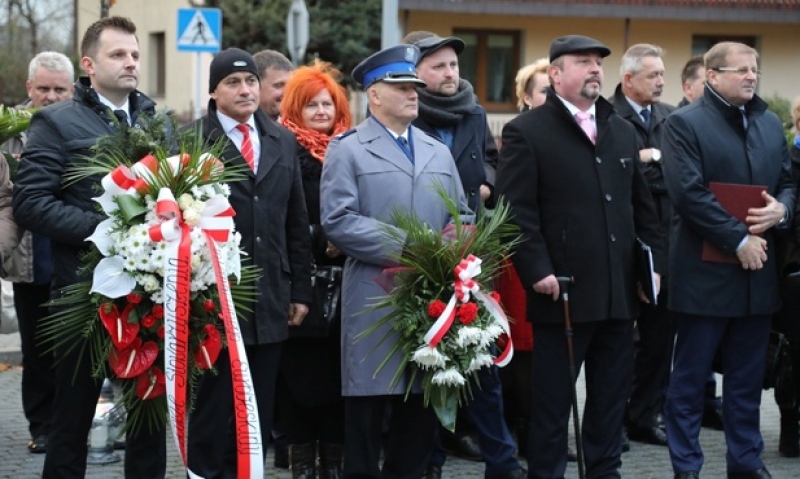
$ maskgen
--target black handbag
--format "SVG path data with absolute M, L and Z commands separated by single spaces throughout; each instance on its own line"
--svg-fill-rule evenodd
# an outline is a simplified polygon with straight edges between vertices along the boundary
M 313 303 L 309 306 L 309 311 L 300 326 L 289 327 L 290 338 L 324 338 L 328 336 L 333 328 L 338 324 L 341 318 L 341 287 L 343 270 L 341 266 L 327 265 L 314 265 L 312 272 Z

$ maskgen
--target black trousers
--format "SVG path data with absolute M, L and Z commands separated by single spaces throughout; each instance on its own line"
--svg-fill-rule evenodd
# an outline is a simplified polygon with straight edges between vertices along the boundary
M 435 444 L 435 433 L 438 422 L 432 409 L 423 407 L 422 395 L 413 394 L 405 402 L 402 395 L 384 396 L 345 397 L 345 434 L 344 477 L 348 479 L 369 479 L 374 478 L 397 479 L 418 479 L 422 476 Z M 379 465 L 382 441 L 382 428 L 388 407 L 390 408 L 383 467 Z
M 23 410 L 28 421 L 31 438 L 49 434 L 53 400 L 55 395 L 54 364 L 53 353 L 37 339 L 40 321 L 49 314 L 47 307 L 41 306 L 49 300 L 49 284 L 37 285 L 29 283 L 13 283 L 15 301 L 14 306 L 17 315 L 23 361 L 21 388 Z
M 229 354 L 227 349 L 222 349 L 216 364 L 218 374 L 204 374 L 198 391 L 194 411 L 190 414 L 188 436 L 188 460 L 191 471 L 206 479 L 236 478 L 236 444 L 232 386 Z M 282 342 L 262 345 L 244 346 L 249 365 L 257 402 L 261 435 L 262 451 L 265 457 L 274 414 L 276 382 Z
M 573 324 L 573 339 L 576 374 L 582 363 L 585 367 L 586 398 L 582 421 L 582 435 L 587 479 L 605 479 L 620 478 L 621 454 L 621 433 L 627 398 L 630 388 L 633 342 L 633 322 L 629 320 L 606 320 L 594 322 Z M 567 461 L 569 418 L 571 413 L 572 389 L 564 327 L 560 324 L 535 324 L 532 370 L 532 402 L 527 454 L 530 479 L 560 479 L 564 477 Z
M 82 355 L 78 346 L 73 351 L 66 352 L 73 345 L 68 345 L 55 351 L 54 377 L 56 390 L 53 405 L 53 412 L 42 479 L 81 479 L 86 476 L 87 441 L 103 380 L 92 378 L 91 361 L 87 350 Z M 126 479 L 156 479 L 165 477 L 166 467 L 166 440 L 165 427 L 150 428 L 145 423 L 136 434 L 131 433 L 127 434 L 124 471 Z
M 666 309 L 666 297 L 661 295 L 658 306 L 641 305 L 641 316 L 637 322 L 638 340 L 635 345 L 635 355 L 633 371 L 633 383 L 629 401 L 627 423 L 630 428 L 649 429 L 656 426 L 655 418 L 663 412 L 671 365 L 673 342 L 671 312 Z

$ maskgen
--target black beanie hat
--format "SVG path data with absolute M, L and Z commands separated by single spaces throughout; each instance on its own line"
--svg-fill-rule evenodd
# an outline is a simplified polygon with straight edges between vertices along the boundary
M 214 57 L 210 65 L 209 89 L 209 93 L 213 92 L 220 81 L 232 73 L 242 71 L 251 73 L 260 79 L 259 73 L 252 55 L 245 51 L 237 48 L 229 48 L 224 50 Z

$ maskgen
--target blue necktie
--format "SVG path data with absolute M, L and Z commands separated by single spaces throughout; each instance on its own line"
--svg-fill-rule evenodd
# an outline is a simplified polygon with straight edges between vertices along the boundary
M 644 125 L 645 125 L 649 130 L 651 117 L 650 118 L 651 113 L 649 109 L 645 109 L 641 110 L 640 114 L 643 120 Z
M 396 141 L 397 143 L 406 155 L 410 162 L 414 163 L 413 154 L 407 139 L 402 136 L 398 136 Z
M 739 109 L 741 113 L 743 122 L 743 126 L 746 131 L 748 127 L 748 121 L 747 117 L 746 110 L 744 107 L 740 107 Z

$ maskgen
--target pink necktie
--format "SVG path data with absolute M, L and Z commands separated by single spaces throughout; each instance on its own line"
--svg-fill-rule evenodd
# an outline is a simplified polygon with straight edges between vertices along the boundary
M 596 131 L 595 126 L 591 119 L 591 115 L 587 112 L 579 112 L 574 115 L 576 120 L 593 144 L 596 142 Z
M 253 171 L 255 167 L 254 162 L 254 152 L 251 140 L 250 139 L 250 127 L 246 124 L 239 124 L 235 127 L 242 133 L 243 137 L 240 150 L 243 157 Z

